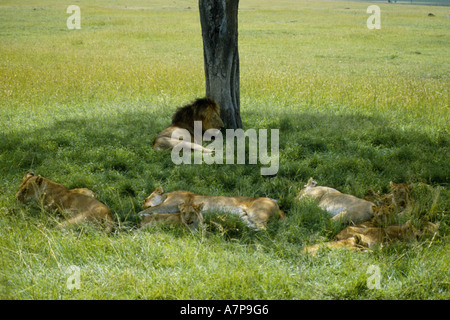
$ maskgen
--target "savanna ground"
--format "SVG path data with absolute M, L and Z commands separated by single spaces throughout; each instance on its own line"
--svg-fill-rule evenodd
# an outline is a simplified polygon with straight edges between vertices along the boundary
M 241 112 L 244 129 L 280 129 L 280 170 L 275 177 L 260 176 L 260 165 L 173 165 L 169 152 L 156 152 L 150 147 L 156 133 L 167 126 L 176 107 L 204 95 L 203 53 L 197 1 L 73 1 L 65 3 L 45 0 L 20 2 L 0 0 L 0 134 L 0 298 L 5 299 L 449 299 L 449 148 L 449 82 L 450 30 L 449 7 L 377 4 L 381 7 L 381 30 L 367 29 L 367 2 L 241 0 L 239 16 L 241 79 Z M 414 207 L 409 215 L 398 219 L 400 224 L 409 218 L 417 225 L 422 217 L 440 224 L 439 234 L 413 243 L 399 243 L 365 252 L 323 250 L 315 257 L 302 253 L 304 246 L 332 239 L 342 226 L 331 223 L 328 215 L 311 202 L 298 202 L 295 197 L 310 176 L 323 184 L 360 197 L 369 189 L 388 193 L 390 181 L 413 184 Z M 203 194 L 265 196 L 277 199 L 289 218 L 271 222 L 267 231 L 251 231 L 236 218 L 219 214 L 206 218 L 205 231 L 194 233 L 175 227 L 158 227 L 136 232 L 142 200 L 160 184 L 168 191 L 183 189 Z M 114 233 L 106 235 L 89 225 L 63 230 L 54 228 L 60 218 L 36 205 L 23 206 L 13 198 L 25 172 L 30 170 L 70 187 L 87 187 L 97 192 L 98 198 L 112 209 L 119 225 Z M 81 6 L 81 30 L 68 30 L 66 9 L 71 3 Z M 77 266 L 80 271 L 80 289 L 68 290 L 69 266 Z M 368 288 L 369 266 L 377 266 L 381 272 L 379 289 Z

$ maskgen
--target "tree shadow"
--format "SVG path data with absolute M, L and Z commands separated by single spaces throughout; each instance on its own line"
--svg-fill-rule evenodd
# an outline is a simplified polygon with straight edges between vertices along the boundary
M 387 191 L 389 181 L 402 182 L 422 182 L 447 185 L 449 177 L 448 153 L 449 137 L 445 131 L 435 138 L 415 130 L 405 130 L 394 127 L 391 120 L 383 117 L 353 114 L 336 116 L 319 113 L 298 113 L 282 111 L 274 114 L 268 129 L 280 129 L 280 169 L 276 176 L 268 178 L 260 175 L 260 165 L 217 164 L 213 165 L 176 165 L 171 161 L 170 152 L 158 152 L 152 149 L 153 138 L 170 122 L 169 117 L 154 118 L 153 113 L 137 112 L 124 113 L 109 116 L 105 115 L 98 119 L 69 119 L 56 122 L 50 127 L 1 135 L 0 148 L 0 173 L 8 188 L 11 201 L 25 172 L 30 169 L 69 188 L 86 187 L 95 191 L 99 196 L 99 200 L 106 203 L 123 220 L 137 221 L 136 212 L 140 212 L 142 200 L 159 185 L 163 184 L 167 191 L 182 189 L 205 194 L 221 193 L 227 195 L 267 196 L 280 200 L 283 210 L 288 211 L 298 191 L 311 175 L 324 184 L 360 196 L 369 188 Z M 248 117 L 257 126 L 257 115 L 244 111 L 243 116 Z

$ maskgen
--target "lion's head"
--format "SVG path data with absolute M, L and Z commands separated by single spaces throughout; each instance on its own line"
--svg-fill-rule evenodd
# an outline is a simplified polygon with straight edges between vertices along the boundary
M 202 121 L 202 130 L 205 131 L 211 129 L 221 129 L 224 125 L 224 124 L 220 116 L 220 108 L 218 104 L 212 99 L 208 98 L 199 98 L 190 104 L 183 107 L 178 108 L 172 119 L 172 125 L 177 126 L 184 128 L 193 128 L 194 121 Z
M 147 197 L 145 199 L 143 204 L 143 208 L 146 208 L 155 206 L 160 204 L 165 200 L 166 196 L 164 195 L 164 191 L 162 187 L 160 186 L 158 186 L 153 193 L 152 193 Z
M 372 222 L 377 226 L 385 226 L 391 224 L 395 221 L 395 209 L 393 205 L 389 203 L 383 203 L 385 204 L 377 205 L 373 206 L 372 208 L 374 215 Z
M 182 222 L 191 228 L 197 228 L 199 224 L 203 223 L 203 217 L 201 211 L 203 208 L 204 204 L 202 203 L 198 205 L 195 205 L 190 197 L 187 201 L 179 205 L 178 207 L 180 211 L 180 214 Z
M 308 194 L 308 190 L 309 191 L 313 188 L 317 186 L 317 182 L 311 177 L 308 181 L 307 184 L 305 184 L 303 189 L 300 190 L 298 196 L 297 194 L 297 199 L 300 200 L 304 195 Z
M 400 211 L 404 210 L 410 204 L 411 200 L 410 196 L 412 188 L 412 187 L 402 183 L 398 184 L 394 183 L 391 180 L 390 184 L 391 188 L 392 200 L 393 203 L 397 208 Z
M 39 199 L 42 194 L 41 189 L 42 183 L 44 178 L 40 176 L 35 176 L 33 172 L 27 172 L 20 186 L 18 191 L 15 196 L 17 200 L 23 203 L 27 202 L 34 199 L 36 200 Z

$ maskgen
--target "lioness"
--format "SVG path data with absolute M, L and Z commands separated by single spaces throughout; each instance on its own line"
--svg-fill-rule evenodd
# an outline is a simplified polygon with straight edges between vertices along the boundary
M 200 195 L 187 191 L 175 191 L 165 194 L 163 189 L 160 185 L 153 193 L 144 200 L 143 208 L 146 208 L 138 214 L 144 216 L 149 213 L 170 213 L 177 212 L 178 206 L 192 196 L 193 203 L 197 205 L 203 202 L 202 214 L 218 212 L 236 214 L 240 216 L 250 227 L 257 229 L 265 229 L 269 219 L 273 217 L 284 217 L 284 213 L 279 208 L 277 203 L 273 200 L 268 198 L 262 197 L 255 198 L 251 197 L 243 197 L 207 196 Z
M 333 188 L 322 186 L 317 186 L 317 182 L 310 178 L 304 189 L 301 190 L 298 195 L 298 201 L 304 197 L 312 198 L 318 201 L 318 205 L 323 209 L 332 214 L 332 220 L 336 220 L 345 223 L 351 223 L 355 224 L 370 220 L 373 216 L 374 212 L 373 211 L 374 203 L 356 197 L 348 194 L 344 194 Z
M 158 150 L 163 150 L 172 149 L 181 143 L 187 148 L 194 150 L 200 150 L 206 153 L 211 153 L 214 151 L 200 145 L 194 137 L 194 121 L 202 121 L 202 133 L 210 129 L 214 129 L 218 131 L 224 126 L 224 124 L 220 116 L 220 107 L 213 99 L 207 98 L 196 99 L 193 103 L 177 109 L 176 113 L 172 116 L 172 124 L 157 135 L 153 143 L 153 147 Z M 172 138 L 172 135 L 176 129 L 186 129 L 190 134 L 191 138 L 191 142 Z
M 25 203 L 31 200 L 37 201 L 43 204 L 45 209 L 58 210 L 69 213 L 71 217 L 59 226 L 67 226 L 77 224 L 85 221 L 104 222 L 105 232 L 112 232 L 113 224 L 113 217 L 108 207 L 92 197 L 93 192 L 85 188 L 81 188 L 69 190 L 64 186 L 38 175 L 37 177 L 33 172 L 28 172 L 24 178 L 15 197 L 20 202 Z
M 198 205 L 194 204 L 191 197 L 187 201 L 179 205 L 178 206 L 179 212 L 173 213 L 161 213 L 143 214 L 144 218 L 141 223 L 141 228 L 144 227 L 160 223 L 179 224 L 186 225 L 189 229 L 194 230 L 198 229 L 199 225 L 203 224 L 203 217 L 201 211 L 203 208 L 203 202 Z

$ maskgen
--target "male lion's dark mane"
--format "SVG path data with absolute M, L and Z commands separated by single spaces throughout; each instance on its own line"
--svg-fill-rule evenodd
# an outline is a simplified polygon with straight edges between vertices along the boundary
M 211 107 L 215 110 L 219 110 L 219 107 L 213 99 L 209 98 L 198 98 L 190 104 L 182 107 L 179 107 L 175 113 L 172 118 L 172 126 L 178 126 L 184 128 L 188 127 L 193 128 L 194 120 L 198 120 L 200 121 L 204 119 L 206 110 Z

